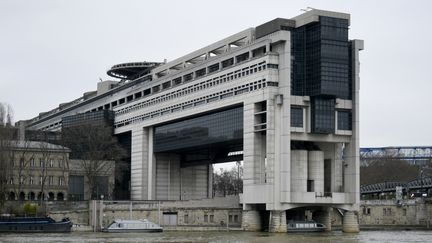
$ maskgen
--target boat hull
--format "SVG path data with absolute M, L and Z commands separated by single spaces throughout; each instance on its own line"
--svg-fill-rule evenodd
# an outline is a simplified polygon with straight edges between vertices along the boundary
M 107 229 L 102 232 L 113 233 L 152 233 L 163 232 L 163 229 Z
M 50 218 L 2 218 L 0 221 L 0 232 L 5 233 L 3 232 L 20 233 L 58 233 L 71 232 L 72 223 L 67 219 L 57 222 Z
M 313 228 L 301 229 L 297 228 L 293 228 L 291 229 L 287 229 L 287 232 L 290 233 L 299 233 L 304 232 L 302 233 L 313 232 L 321 232 L 325 231 L 325 228 Z

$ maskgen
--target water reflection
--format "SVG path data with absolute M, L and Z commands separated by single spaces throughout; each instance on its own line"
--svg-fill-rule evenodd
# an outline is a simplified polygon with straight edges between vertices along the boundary
M 347 242 L 430 242 L 432 238 L 432 231 L 363 231 L 358 234 L 346 234 L 337 231 L 329 233 L 287 234 L 273 234 L 261 232 L 174 232 L 152 233 L 103 233 L 75 232 L 68 234 L 0 234 L 0 242 L 186 242 L 212 242 L 216 243 L 229 242 L 238 243 L 249 242 L 258 243 L 263 242 L 267 243 L 284 242 L 309 242 L 314 243 Z

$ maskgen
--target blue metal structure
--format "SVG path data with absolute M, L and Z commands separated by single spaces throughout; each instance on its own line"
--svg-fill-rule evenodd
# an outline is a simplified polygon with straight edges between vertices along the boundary
M 385 158 L 395 158 L 402 159 L 407 161 L 411 164 L 420 165 L 424 164 L 427 160 L 432 160 L 432 146 L 394 146 L 390 147 L 372 147 L 360 148 L 360 154 L 361 166 L 367 166 L 373 161 L 379 160 Z

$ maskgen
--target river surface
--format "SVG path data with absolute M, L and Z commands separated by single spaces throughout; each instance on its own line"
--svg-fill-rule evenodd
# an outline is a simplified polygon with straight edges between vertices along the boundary
M 309 242 L 313 243 L 366 242 L 432 242 L 432 231 L 363 231 L 358 234 L 346 234 L 336 231 L 327 233 L 314 233 L 304 234 L 300 233 L 282 234 L 275 234 L 260 232 L 174 232 L 152 233 L 102 233 L 74 232 L 66 234 L 57 234 L 53 233 L 49 234 L 32 233 L 26 234 L 0 234 L 0 242 L 162 242 L 166 243 L 171 242 L 231 242 L 236 243 L 251 242 L 255 243 L 263 242 L 267 243 L 280 242 Z

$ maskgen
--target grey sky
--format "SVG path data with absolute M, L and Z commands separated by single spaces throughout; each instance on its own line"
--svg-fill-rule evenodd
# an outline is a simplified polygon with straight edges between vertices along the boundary
M 432 145 L 432 98 L 431 62 L 432 52 L 431 13 L 432 1 L 378 1 L 374 0 L 350 1 L 344 0 L 336 1 L 224 1 L 185 0 L 179 1 L 83 1 L 79 0 L 69 1 L 62 0 L 42 1 L 0 0 L 0 102 L 7 102 L 15 108 L 15 120 L 30 119 L 40 112 L 52 109 L 60 103 L 70 101 L 90 90 L 95 90 L 100 77 L 107 80 L 106 70 L 114 64 L 133 61 L 161 61 L 165 58 L 171 60 L 245 29 L 256 26 L 277 17 L 293 17 L 302 13 L 299 9 L 309 7 L 351 13 L 350 38 L 365 39 L 365 50 L 361 52 L 361 119 L 360 146 L 421 145 Z

